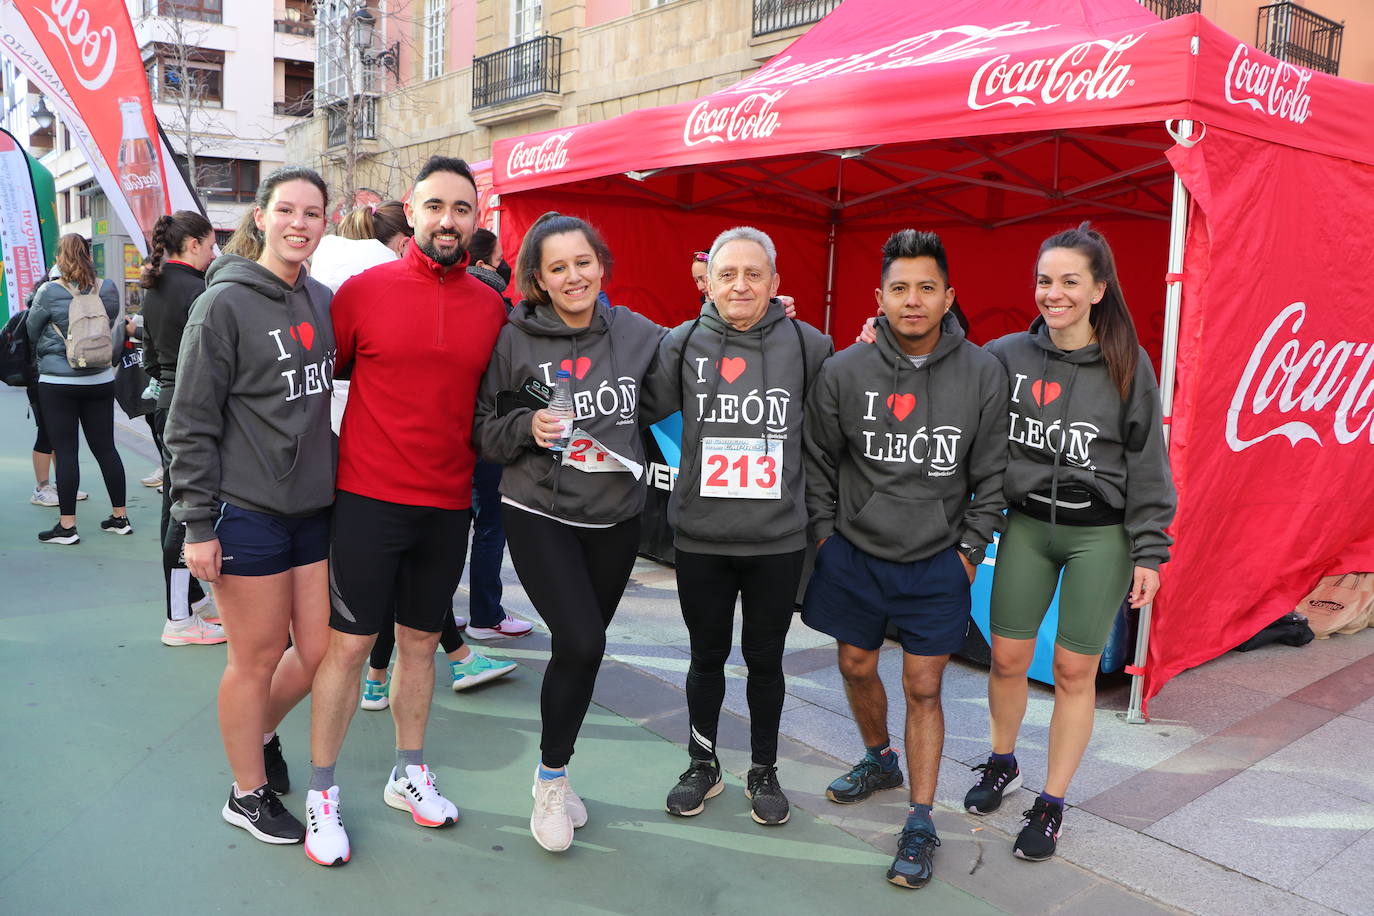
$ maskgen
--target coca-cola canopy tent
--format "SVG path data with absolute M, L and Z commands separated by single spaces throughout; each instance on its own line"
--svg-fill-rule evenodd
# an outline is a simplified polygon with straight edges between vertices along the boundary
M 1197 14 L 1161 21 L 1133 0 L 955 0 L 934 6 L 895 0 L 848 0 L 752 76 L 701 99 L 500 141 L 492 154 L 504 249 L 513 252 L 527 227 L 546 208 L 587 216 L 603 230 L 617 259 L 608 294 L 668 325 L 697 311 L 689 255 L 731 224 L 758 224 L 777 240 L 783 291 L 796 297 L 801 316 L 831 331 L 842 347 L 873 308 L 881 241 L 896 228 L 938 229 L 950 251 L 951 279 L 978 342 L 1025 327 L 1034 315 L 1031 282 L 1037 245 L 1048 233 L 1090 217 L 1110 238 L 1142 341 L 1161 373 L 1180 508 L 1173 532 L 1178 541 L 1149 629 L 1149 658 L 1139 665 L 1146 699 L 1175 674 L 1226 651 L 1290 608 L 1323 572 L 1374 568 L 1374 496 L 1359 468 L 1371 458 L 1374 351 L 1374 238 L 1366 226 L 1374 197 L 1374 88 L 1288 65 L 1237 41 Z

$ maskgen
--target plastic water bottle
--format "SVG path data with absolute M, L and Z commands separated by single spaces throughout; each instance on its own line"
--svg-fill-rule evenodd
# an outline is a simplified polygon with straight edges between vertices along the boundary
M 553 395 L 546 410 L 562 422 L 562 431 L 559 437 L 555 438 L 549 446 L 550 451 L 561 452 L 567 447 L 571 433 L 575 413 L 571 388 L 571 379 L 569 370 L 557 370 Z

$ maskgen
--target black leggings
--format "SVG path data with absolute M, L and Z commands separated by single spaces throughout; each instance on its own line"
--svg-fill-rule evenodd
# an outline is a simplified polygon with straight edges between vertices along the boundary
M 57 461 L 56 478 L 60 513 L 65 516 L 75 516 L 80 473 L 78 458 L 78 425 L 101 470 L 112 507 L 123 507 L 126 503 L 126 485 L 124 468 L 114 442 L 114 382 L 95 385 L 75 385 L 40 382 L 38 386 L 44 424 Z
M 37 381 L 31 381 L 26 386 L 26 391 L 36 428 L 36 436 L 32 451 L 42 454 L 52 455 L 53 449 L 48 437 L 39 398 Z
M 805 551 L 755 556 L 723 556 L 676 551 L 676 572 L 681 610 L 690 635 L 691 657 L 686 686 L 691 731 L 688 743 L 689 755 L 698 760 L 713 760 L 720 711 L 726 690 L 724 667 L 731 650 L 736 597 L 742 598 L 741 650 L 748 669 L 746 692 L 750 715 L 752 764 L 764 766 L 776 765 L 779 724 L 786 691 L 782 661 L 786 636 L 790 627 Z
M 552 769 L 565 767 L 573 753 L 575 741 L 589 707 L 606 644 L 605 633 L 613 617 L 633 567 L 640 536 L 639 516 L 607 528 L 581 528 L 509 506 L 501 508 L 512 563 L 533 605 L 551 631 L 552 648 L 541 691 L 542 763 Z
M 149 416 L 155 442 L 161 455 L 163 474 L 160 527 L 167 619 L 178 621 L 190 617 L 190 606 L 204 598 L 203 588 L 198 580 L 189 573 L 182 556 L 185 534 L 184 525 L 172 523 L 170 515 L 171 501 L 170 453 L 166 448 L 162 438 L 168 413 L 167 408 L 158 408 Z
M 377 635 L 371 654 L 369 664 L 372 669 L 385 670 L 389 667 L 395 644 L 395 611 L 393 605 Z M 440 643 L 445 654 L 454 652 L 465 644 L 451 611 L 446 617 L 440 636 Z

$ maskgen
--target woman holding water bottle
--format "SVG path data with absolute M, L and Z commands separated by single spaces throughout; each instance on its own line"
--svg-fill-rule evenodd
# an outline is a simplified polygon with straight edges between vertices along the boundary
M 626 308 L 607 306 L 597 299 L 613 258 L 596 230 L 579 219 L 550 212 L 536 222 L 524 239 L 515 275 L 522 294 L 498 340 L 478 398 L 476 437 L 483 459 L 505 465 L 501 486 L 504 521 L 511 558 L 525 590 L 552 633 L 552 650 L 541 693 L 541 759 L 535 774 L 531 831 L 540 846 L 557 853 L 571 846 L 574 828 L 586 824 L 587 810 L 568 782 L 567 766 L 589 705 L 605 646 L 605 634 L 628 580 L 640 538 L 640 517 L 645 497 L 639 398 L 641 383 L 655 361 L 662 328 Z

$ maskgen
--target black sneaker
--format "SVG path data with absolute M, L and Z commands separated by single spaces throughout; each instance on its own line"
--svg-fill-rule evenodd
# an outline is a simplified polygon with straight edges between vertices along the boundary
M 242 798 L 236 796 L 232 787 L 222 812 L 223 818 L 231 824 L 245 829 L 258 840 L 272 844 L 290 844 L 301 843 L 305 837 L 305 829 L 301 822 L 288 811 L 274 792 L 268 786 Z
M 290 790 L 290 782 L 287 764 L 282 753 L 279 735 L 274 735 L 272 739 L 263 746 L 264 764 L 268 787 L 278 795 L 288 794 Z
M 933 877 L 933 849 L 941 845 L 939 838 L 924 826 L 904 828 L 899 837 L 897 855 L 887 873 L 888 882 L 901 887 L 914 889 L 924 887 Z
M 834 802 L 842 804 L 853 804 L 864 800 L 876 791 L 899 787 L 903 784 L 903 775 L 893 756 L 893 765 L 889 768 L 870 754 L 866 754 L 850 771 L 834 780 L 826 789 L 826 797 Z
M 123 517 L 119 517 L 112 515 L 108 518 L 100 523 L 100 528 L 104 531 L 115 534 L 122 535 L 127 535 L 132 533 L 133 529 L 127 516 Z
M 704 761 L 692 759 L 686 772 L 682 773 L 676 786 L 669 792 L 666 803 L 666 809 L 668 813 L 679 816 L 693 816 L 703 812 L 705 805 L 705 801 L 718 795 L 724 790 L 723 781 L 719 763 L 715 761 Z
M 1043 798 L 1037 797 L 1031 809 L 1022 813 L 1028 819 L 1020 832 L 1013 848 L 1013 853 L 1016 857 L 1031 861 L 1043 861 L 1053 857 L 1056 850 L 1057 840 L 1062 830 L 1063 811 L 1062 806 L 1047 801 Z
M 765 825 L 780 825 L 786 823 L 790 816 L 789 802 L 780 787 L 775 766 L 752 766 L 747 774 L 746 795 L 752 802 L 751 816 L 757 823 Z
M 964 808 L 970 813 L 977 815 L 988 815 L 998 810 L 1006 794 L 1022 786 L 1022 779 L 1019 769 L 989 757 L 988 761 L 973 768 L 975 771 L 982 770 L 983 774 L 979 782 L 967 792 L 964 801 Z
M 72 545 L 80 542 L 79 534 L 74 526 L 69 528 L 62 525 L 60 521 L 52 527 L 54 528 L 38 533 L 38 540 L 43 543 L 63 545 Z

